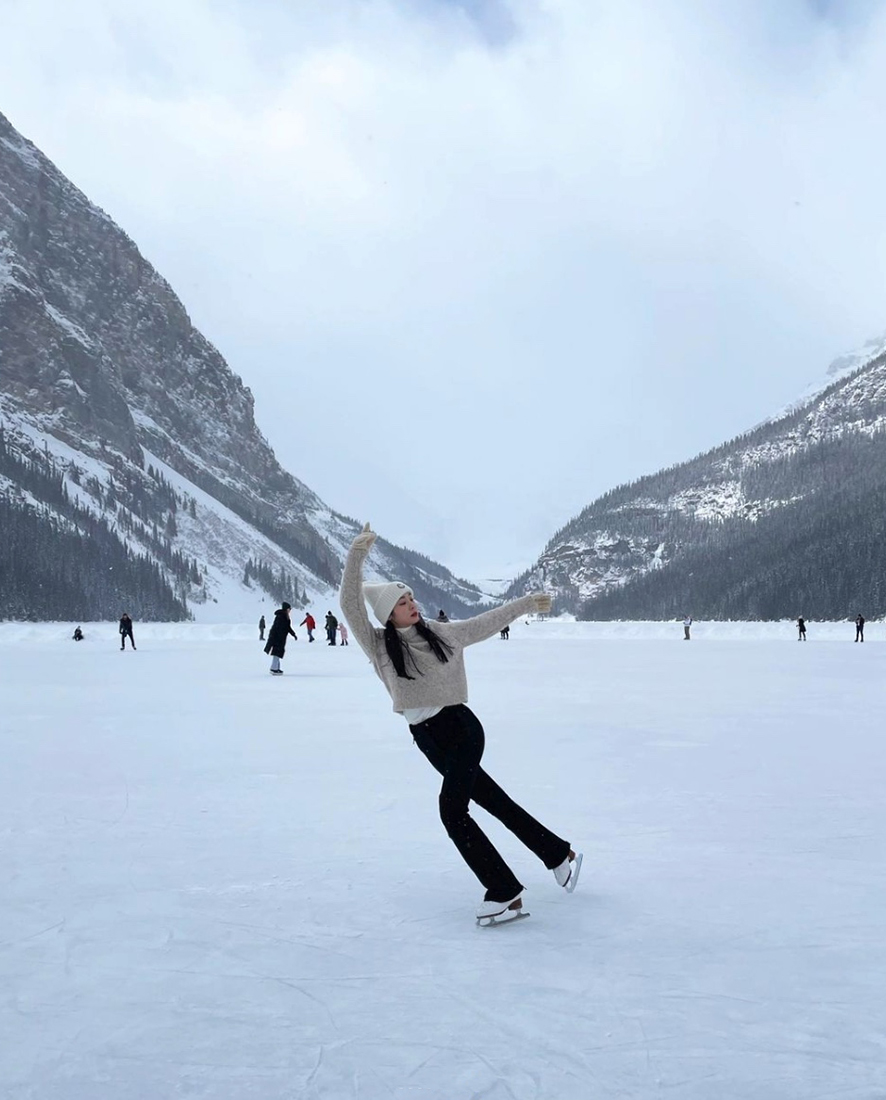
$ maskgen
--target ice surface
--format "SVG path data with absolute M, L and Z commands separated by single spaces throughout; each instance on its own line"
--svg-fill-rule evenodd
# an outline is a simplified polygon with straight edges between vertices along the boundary
M 490 933 L 473 923 L 480 890 L 442 831 L 436 808 L 437 782 L 358 648 L 290 642 L 282 677 L 272 679 L 255 630 L 240 626 L 134 625 L 138 652 L 119 652 L 114 624 L 85 624 L 86 642 L 73 643 L 68 625 L 0 625 L 0 883 L 0 1095 L 6 1100 L 295 1100 L 579 1100 L 605 1098 L 872 1100 L 886 1095 L 886 873 L 882 689 L 885 628 L 872 622 L 866 646 L 854 645 L 852 624 L 809 625 L 810 642 L 800 645 L 790 624 L 698 624 L 688 645 L 679 624 L 516 623 L 508 643 L 493 639 L 468 653 L 471 703 L 487 728 L 486 767 L 521 803 L 586 852 L 581 884 L 572 897 L 508 834 L 477 811 L 524 883 L 532 919 Z

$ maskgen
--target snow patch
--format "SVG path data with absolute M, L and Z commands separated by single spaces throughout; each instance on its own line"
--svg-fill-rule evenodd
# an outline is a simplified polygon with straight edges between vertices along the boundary
M 777 421 L 783 417 L 800 410 L 811 402 L 823 391 L 886 353 L 886 334 L 868 340 L 862 347 L 832 361 L 827 370 L 824 379 L 810 385 L 799 398 L 785 406 L 773 416 L 762 422 L 769 423 Z
M 16 155 L 20 160 L 31 168 L 40 170 L 41 164 L 33 148 L 22 140 L 17 142 L 4 138 L 0 137 L 0 143 Z
M 47 314 L 64 332 L 90 351 L 94 348 L 94 343 L 82 328 L 73 322 L 67 317 L 48 303 L 44 302 L 44 308 Z

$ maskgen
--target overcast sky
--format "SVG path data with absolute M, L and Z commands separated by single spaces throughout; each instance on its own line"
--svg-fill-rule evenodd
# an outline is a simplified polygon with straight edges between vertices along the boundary
M 182 298 L 192 318 L 255 393 L 257 421 L 284 464 L 333 506 L 472 577 L 499 575 L 529 564 L 553 532 L 602 491 L 717 444 L 772 414 L 823 374 L 831 360 L 886 329 L 886 0 L 174 0 L 0 0 L 0 111 L 124 228 Z

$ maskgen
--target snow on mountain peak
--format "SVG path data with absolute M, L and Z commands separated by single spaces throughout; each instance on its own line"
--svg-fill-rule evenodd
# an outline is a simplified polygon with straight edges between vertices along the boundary
M 886 332 L 878 337 L 869 339 L 860 348 L 834 359 L 829 366 L 823 379 L 811 384 L 797 399 L 783 408 L 766 422 L 774 422 L 806 405 L 826 389 L 886 353 Z
M 835 359 L 830 365 L 826 373 L 827 381 L 825 385 L 829 385 L 886 353 L 886 332 L 877 337 L 868 340 L 862 347 Z

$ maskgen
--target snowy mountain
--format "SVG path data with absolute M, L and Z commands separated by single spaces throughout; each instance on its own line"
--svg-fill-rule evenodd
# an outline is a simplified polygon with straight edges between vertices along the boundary
M 690 614 L 698 618 L 771 619 L 803 615 L 821 618 L 853 617 L 860 608 L 870 618 L 886 612 L 886 497 L 886 337 L 832 364 L 827 380 L 771 420 L 701 456 L 616 489 L 594 501 L 552 538 L 534 566 L 510 585 L 509 596 L 544 584 L 556 594 L 556 609 L 575 612 L 584 618 L 669 618 Z
M 119 614 L 122 600 L 140 618 L 256 619 L 262 602 L 287 598 L 296 607 L 332 602 L 346 549 L 359 525 L 326 505 L 310 488 L 282 468 L 255 423 L 252 394 L 190 320 L 170 286 L 140 254 L 135 244 L 0 115 L 0 510 L 3 522 L 0 617 L 104 617 Z M 369 574 L 407 578 L 428 610 L 443 606 L 458 615 L 485 599 L 478 589 L 421 555 L 378 540 Z
M 834 360 L 827 369 L 824 379 L 809 386 L 799 398 L 767 420 L 769 424 L 811 403 L 814 398 L 835 383 L 842 380 L 886 353 L 886 332 L 880 336 L 869 340 L 861 347 Z

